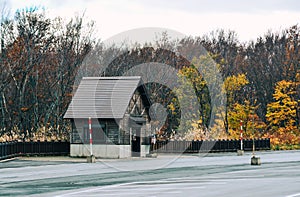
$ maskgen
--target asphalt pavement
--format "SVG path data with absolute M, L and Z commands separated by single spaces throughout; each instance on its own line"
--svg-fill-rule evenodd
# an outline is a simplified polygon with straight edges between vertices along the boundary
M 269 151 L 256 153 L 261 159 L 262 164 L 258 166 L 250 166 L 251 152 L 246 152 L 243 156 L 239 156 L 235 153 L 221 153 L 205 154 L 183 155 L 165 155 L 161 154 L 156 158 L 103 159 L 97 159 L 95 163 L 86 163 L 86 159 L 82 158 L 56 157 L 32 157 L 18 158 L 5 162 L 0 162 L 0 196 L 121 196 L 215 196 L 273 196 L 300 197 L 300 151 Z

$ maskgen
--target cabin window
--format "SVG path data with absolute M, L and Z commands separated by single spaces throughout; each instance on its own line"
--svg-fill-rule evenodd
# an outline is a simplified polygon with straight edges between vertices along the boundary
M 101 144 L 106 142 L 106 126 L 105 124 L 101 124 L 97 123 L 99 124 L 92 124 L 92 134 L 93 144 Z M 89 127 L 90 126 L 86 125 L 84 127 L 84 143 L 89 143 Z

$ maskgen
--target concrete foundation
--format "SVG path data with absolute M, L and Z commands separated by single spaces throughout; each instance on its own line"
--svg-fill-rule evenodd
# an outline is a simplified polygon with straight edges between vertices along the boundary
M 95 156 L 93 155 L 89 155 L 91 156 L 87 156 L 87 163 L 95 163 Z
M 251 165 L 261 165 L 261 162 L 260 157 L 252 156 L 251 159 Z
M 146 157 L 153 158 L 157 158 L 157 154 L 155 153 L 151 153 L 153 154 L 147 154 Z
M 237 155 L 240 156 L 244 155 L 244 150 L 237 150 Z
M 97 158 L 126 158 L 131 157 L 131 147 L 130 145 L 126 145 L 104 144 L 97 144 L 93 145 L 93 156 Z M 71 144 L 70 147 L 70 156 L 73 157 L 86 157 L 90 156 L 90 149 L 89 145 L 85 144 Z
M 150 145 L 141 145 L 141 149 L 140 156 L 142 157 L 146 157 L 150 152 Z

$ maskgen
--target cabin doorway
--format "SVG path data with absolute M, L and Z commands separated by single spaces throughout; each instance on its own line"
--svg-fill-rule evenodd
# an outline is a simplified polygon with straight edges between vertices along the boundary
M 132 157 L 140 157 L 141 145 L 140 129 L 137 129 L 133 135 L 132 134 L 131 144 L 132 146 L 131 147 Z

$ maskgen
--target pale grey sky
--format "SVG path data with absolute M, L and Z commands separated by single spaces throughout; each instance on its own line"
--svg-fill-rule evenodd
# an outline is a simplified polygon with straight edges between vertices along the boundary
M 61 16 L 67 18 L 73 16 L 75 12 L 81 12 L 85 11 L 88 19 L 96 21 L 98 36 L 103 40 L 121 32 L 135 28 L 146 27 L 159 27 L 172 29 L 187 35 L 196 36 L 201 36 L 217 29 L 234 30 L 238 34 L 240 41 L 246 41 L 255 39 L 259 36 L 263 35 L 270 29 L 278 31 L 299 23 L 300 17 L 300 0 L 50 0 L 39 1 L 37 0 L 8 0 L 9 4 L 13 11 L 19 8 L 34 6 L 42 6 L 49 10 L 52 16 Z

